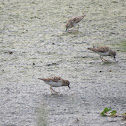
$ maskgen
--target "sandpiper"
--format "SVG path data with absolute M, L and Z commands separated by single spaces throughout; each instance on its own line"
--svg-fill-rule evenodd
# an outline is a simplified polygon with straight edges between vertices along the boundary
M 70 18 L 67 22 L 66 27 L 66 31 L 70 28 L 75 27 L 77 24 L 78 23 L 86 16 L 84 14 L 83 16 L 79 16 Z
M 60 77 L 53 77 L 51 78 L 39 78 L 37 79 L 43 80 L 46 84 L 50 85 L 50 89 L 52 94 L 54 93 L 52 92 L 58 93 L 51 87 L 59 87 L 64 86 L 68 86 L 70 90 L 70 85 L 69 87 L 70 83 L 68 80 L 65 80 Z
M 110 56 L 114 58 L 116 62 L 116 52 L 111 50 L 109 47 L 103 46 L 104 47 L 100 47 L 94 48 L 96 47 L 91 48 L 87 48 L 90 50 L 100 55 L 101 60 L 104 61 L 108 61 L 104 59 L 103 58 L 102 56 Z

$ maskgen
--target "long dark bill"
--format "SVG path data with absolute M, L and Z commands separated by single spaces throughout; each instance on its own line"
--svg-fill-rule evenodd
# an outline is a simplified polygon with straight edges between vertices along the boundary
M 69 90 L 70 88 L 70 86 L 68 85 Z
M 115 56 L 114 59 L 116 61 L 117 61 Z

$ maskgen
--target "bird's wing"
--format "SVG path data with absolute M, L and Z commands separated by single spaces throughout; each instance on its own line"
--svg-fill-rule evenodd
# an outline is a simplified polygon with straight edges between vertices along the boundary
M 107 47 L 99 47 L 94 49 L 96 49 L 96 51 L 104 53 L 104 52 L 108 52 L 109 50 L 109 48 Z
M 60 80 L 62 80 L 62 78 L 60 77 L 55 77 L 51 78 L 52 81 L 57 82 Z
M 63 79 L 59 77 L 53 77 L 51 78 L 38 78 L 38 79 L 48 82 L 53 81 L 54 82 L 58 82 L 58 81 Z

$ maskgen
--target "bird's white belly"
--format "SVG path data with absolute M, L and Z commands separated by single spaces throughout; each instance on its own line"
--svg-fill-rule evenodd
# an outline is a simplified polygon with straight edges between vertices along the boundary
M 78 24 L 74 22 L 73 24 L 75 28 L 77 25 Z
M 97 52 L 99 55 L 104 56 L 108 56 L 109 54 L 109 52 L 101 53 L 103 52 Z
M 57 82 L 49 81 L 51 82 L 46 82 L 47 84 L 53 87 L 58 87 L 62 86 L 62 83 L 61 82 Z

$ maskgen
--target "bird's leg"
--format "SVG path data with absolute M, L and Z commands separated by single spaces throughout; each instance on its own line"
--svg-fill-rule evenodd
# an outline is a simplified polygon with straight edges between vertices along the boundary
M 78 24 L 77 27 L 78 28 L 81 26 Z
M 79 30 L 79 24 L 77 24 L 77 30 Z
M 75 27 L 74 25 L 71 29 L 72 32 L 75 28 Z
M 51 87 L 50 88 L 52 94 L 54 93 L 52 92 L 59 93 L 57 92 Z
M 104 61 L 102 56 L 100 56 L 100 58 L 103 62 Z
M 53 94 L 53 92 L 51 87 L 50 86 L 51 94 L 52 96 Z
M 107 60 L 103 58 L 101 58 L 105 61 L 109 61 Z
M 103 62 L 105 61 L 109 61 L 105 59 L 104 59 L 101 55 L 100 57 Z

